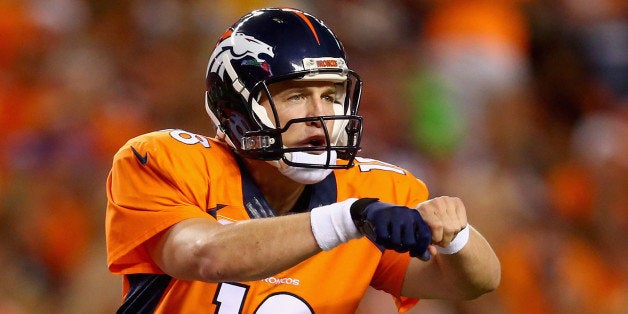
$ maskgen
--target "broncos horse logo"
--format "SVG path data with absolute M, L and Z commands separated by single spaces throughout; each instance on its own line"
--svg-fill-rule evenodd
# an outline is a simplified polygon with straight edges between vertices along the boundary
M 234 60 L 239 60 L 248 57 L 252 58 L 254 60 L 246 60 L 249 62 L 256 62 L 267 71 L 270 72 L 268 65 L 261 57 L 263 54 L 274 58 L 274 53 L 272 47 L 262 42 L 251 36 L 240 33 L 233 33 L 230 37 L 225 40 L 221 41 L 214 51 L 210 59 L 212 60 L 208 67 L 211 72 L 217 73 L 220 77 L 224 78 L 225 67 L 227 66 L 231 67 L 231 64 L 227 65 L 224 63 Z

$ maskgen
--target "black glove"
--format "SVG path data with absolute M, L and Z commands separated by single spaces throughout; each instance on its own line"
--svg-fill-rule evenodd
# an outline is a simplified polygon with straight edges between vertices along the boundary
M 417 210 L 403 206 L 396 205 L 380 202 L 375 198 L 362 198 L 353 203 L 350 209 L 352 218 L 359 231 L 375 243 L 382 246 L 386 249 L 391 249 L 401 253 L 405 252 L 409 252 L 412 257 L 417 257 L 425 261 L 430 260 L 430 254 L 428 249 L 432 236 L 429 228 Z

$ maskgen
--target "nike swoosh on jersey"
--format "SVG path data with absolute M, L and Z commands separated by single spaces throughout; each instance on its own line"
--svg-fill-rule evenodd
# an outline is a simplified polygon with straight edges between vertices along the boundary
M 206 210 L 206 212 L 215 218 L 217 218 L 217 211 L 227 206 L 228 205 L 222 204 L 217 204 L 214 208 L 210 208 Z
M 146 153 L 142 156 L 132 145 L 131 148 L 135 156 L 142 165 L 145 165 L 148 161 L 148 153 Z

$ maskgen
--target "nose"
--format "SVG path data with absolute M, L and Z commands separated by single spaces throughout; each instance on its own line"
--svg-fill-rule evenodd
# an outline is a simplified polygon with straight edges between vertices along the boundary
M 316 117 L 323 116 L 327 115 L 326 108 L 326 103 L 320 98 L 314 98 L 313 100 L 308 107 L 307 117 Z M 318 128 L 322 127 L 322 120 L 318 119 L 317 120 L 309 121 L 306 125 L 311 126 L 318 127 Z
M 312 126 L 317 128 L 321 128 L 322 127 L 322 123 L 320 119 L 315 119 L 317 120 L 307 121 L 306 124 L 308 126 Z
M 326 107 L 327 105 L 324 100 L 319 97 L 314 97 L 308 107 L 308 117 L 319 116 L 327 115 L 326 114 Z

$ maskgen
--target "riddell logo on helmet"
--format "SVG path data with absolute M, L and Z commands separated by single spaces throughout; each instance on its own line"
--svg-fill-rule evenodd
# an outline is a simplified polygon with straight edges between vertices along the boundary
M 264 279 L 263 280 L 263 281 L 271 284 L 278 285 L 285 284 L 298 286 L 300 284 L 300 280 L 299 279 L 289 278 L 290 277 L 283 278 L 269 277 Z

